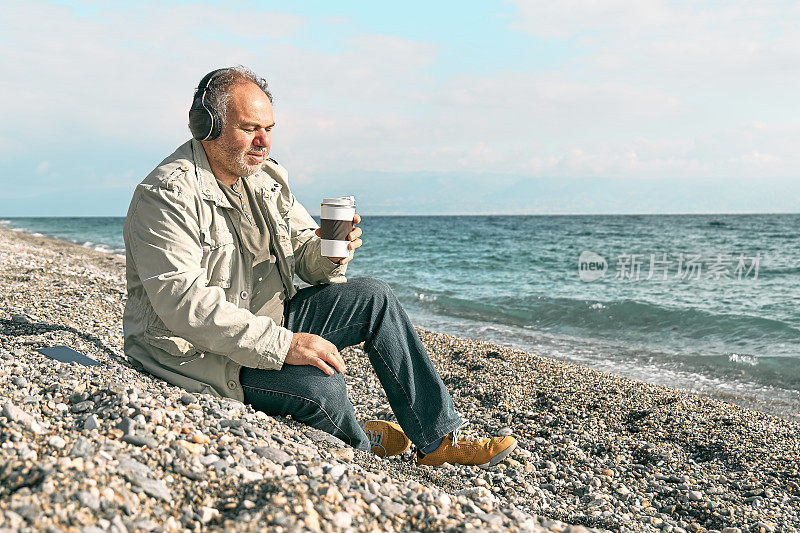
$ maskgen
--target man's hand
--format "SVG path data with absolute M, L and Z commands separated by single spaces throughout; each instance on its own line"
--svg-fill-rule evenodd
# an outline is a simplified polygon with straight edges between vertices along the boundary
M 348 234 L 348 240 L 351 241 L 348 245 L 348 257 L 342 258 L 329 258 L 332 262 L 344 265 L 353 259 L 355 249 L 359 247 L 363 244 L 360 238 L 363 232 L 362 232 L 361 228 L 355 226 L 361 221 L 361 216 L 355 213 L 353 220 L 354 229 Z M 316 233 L 317 236 L 321 236 L 321 229 L 317 228 Z
M 328 375 L 334 374 L 334 369 L 342 373 L 346 371 L 343 359 L 335 345 L 327 340 L 317 335 L 308 333 L 294 332 L 292 338 L 291 344 L 286 356 L 284 363 L 294 365 L 309 365 L 316 366 Z

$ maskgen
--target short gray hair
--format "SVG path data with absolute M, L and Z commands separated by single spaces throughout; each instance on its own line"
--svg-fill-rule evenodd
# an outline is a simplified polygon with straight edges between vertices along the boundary
M 218 112 L 221 119 L 221 126 L 226 125 L 227 112 L 231 99 L 231 90 L 236 84 L 244 81 L 248 81 L 257 85 L 266 95 L 272 104 L 273 98 L 268 88 L 268 84 L 265 79 L 260 77 L 251 70 L 241 65 L 238 66 L 226 68 L 215 76 L 209 84 L 205 94 L 205 100 L 208 106 L 213 108 Z

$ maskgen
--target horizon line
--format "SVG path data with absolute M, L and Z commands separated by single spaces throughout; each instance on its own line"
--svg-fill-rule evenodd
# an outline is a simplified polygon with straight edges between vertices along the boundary
M 643 212 L 593 213 L 589 212 L 581 213 L 508 213 L 501 212 L 489 213 L 484 212 L 430 213 L 414 213 L 410 214 L 392 213 L 358 213 L 363 217 L 433 217 L 478 216 L 539 216 L 543 217 L 550 216 L 719 216 L 746 215 L 750 216 L 757 215 L 800 215 L 800 212 L 784 211 L 765 212 L 761 211 L 741 211 L 739 212 L 667 212 L 661 213 Z M 0 215 L 0 224 L 7 219 L 36 218 L 125 218 L 125 215 L 27 215 L 4 216 Z M 317 218 L 321 215 L 317 212 L 308 214 Z

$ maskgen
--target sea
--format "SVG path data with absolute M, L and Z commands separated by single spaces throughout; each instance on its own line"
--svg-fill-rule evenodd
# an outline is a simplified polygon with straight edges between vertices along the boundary
M 428 216 L 365 216 L 361 224 L 364 243 L 348 268 L 348 277 L 373 276 L 388 282 L 415 324 L 435 331 L 491 342 L 613 374 L 702 394 L 792 420 L 800 420 L 800 238 L 800 215 L 792 214 L 709 215 Z M 123 217 L 109 218 L 6 218 L 1 223 L 13 229 L 65 240 L 112 254 L 125 255 L 122 235 Z

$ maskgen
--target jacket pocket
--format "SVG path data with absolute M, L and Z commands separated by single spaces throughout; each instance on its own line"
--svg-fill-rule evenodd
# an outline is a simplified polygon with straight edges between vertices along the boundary
M 213 228 L 202 231 L 202 255 L 201 266 L 206 270 L 207 280 L 207 285 L 218 286 L 224 288 L 229 288 L 231 284 L 234 256 L 236 251 L 231 234 L 226 235 L 218 229 Z
M 185 339 L 175 335 L 169 330 L 149 326 L 144 333 L 144 337 L 149 344 L 166 352 L 175 357 L 188 357 L 199 353 L 195 346 Z

